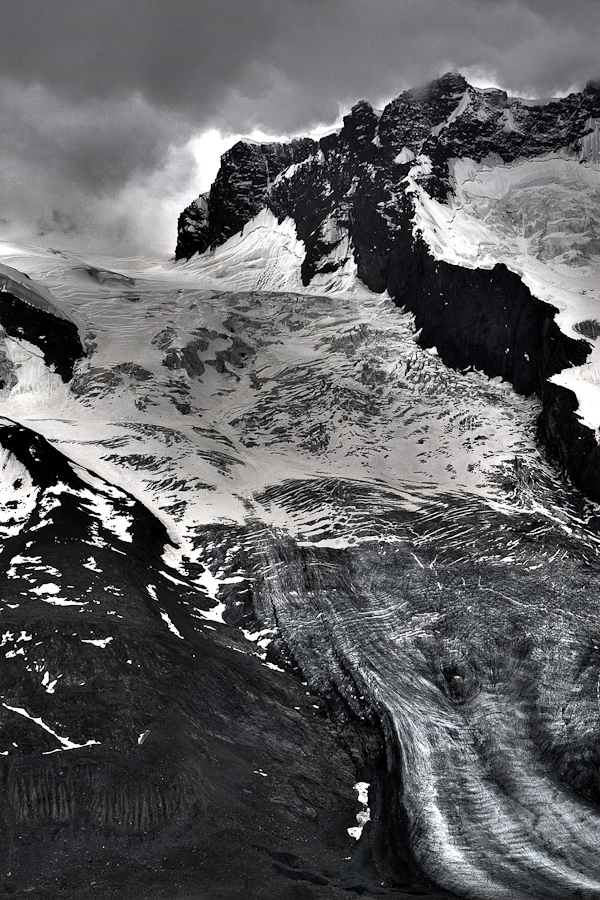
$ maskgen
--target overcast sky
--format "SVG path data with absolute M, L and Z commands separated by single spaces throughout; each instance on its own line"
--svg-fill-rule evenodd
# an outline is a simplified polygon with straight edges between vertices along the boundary
M 173 252 L 178 211 L 209 185 L 220 152 L 233 142 L 234 136 L 259 130 L 269 135 L 298 134 L 330 126 L 362 97 L 379 106 L 403 90 L 449 71 L 462 71 L 471 82 L 499 84 L 514 94 L 546 96 L 581 88 L 588 79 L 598 77 L 599 0 L 229 0 L 0 0 L 0 235 L 58 247 L 96 248 L 100 252 Z

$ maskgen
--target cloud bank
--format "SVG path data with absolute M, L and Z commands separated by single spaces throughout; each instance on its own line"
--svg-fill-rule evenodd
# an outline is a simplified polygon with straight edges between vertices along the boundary
M 4 231 L 30 233 L 62 245 L 95 239 L 101 248 L 135 252 L 136 248 L 167 251 L 174 241 L 177 210 L 204 187 L 193 151 L 200 133 L 216 128 L 226 137 L 259 129 L 272 134 L 302 133 L 333 122 L 359 98 L 381 104 L 404 89 L 451 70 L 502 85 L 511 93 L 546 96 L 582 87 L 589 78 L 597 76 L 598 12 L 596 0 L 444 0 L 168 0 L 52 0 L 31 0 L 3 5 L 0 45 L 0 215 Z

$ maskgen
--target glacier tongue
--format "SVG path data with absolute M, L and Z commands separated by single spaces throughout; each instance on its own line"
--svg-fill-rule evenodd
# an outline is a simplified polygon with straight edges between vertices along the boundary
M 359 854 L 366 843 L 395 846 L 390 822 L 427 879 L 457 895 L 475 899 L 597 897 L 600 887 L 593 873 L 598 836 L 596 745 L 598 510 L 569 489 L 540 454 L 534 437 L 538 401 L 515 395 L 509 385 L 475 372 L 459 375 L 416 344 L 411 317 L 348 277 L 346 291 L 311 293 L 298 279 L 298 247 L 289 224 L 264 213 L 210 255 L 184 263 L 107 259 L 85 263 L 69 255 L 7 248 L 3 259 L 44 279 L 78 324 L 87 349 L 69 384 L 45 367 L 25 340 L 3 344 L 17 381 L 0 396 L 0 415 L 44 437 L 71 465 L 77 488 L 45 490 L 39 540 L 72 503 L 87 528 L 80 564 L 91 584 L 113 585 L 93 611 L 94 630 L 76 641 L 113 683 L 143 662 L 135 656 L 131 604 L 139 604 L 161 657 L 157 670 L 131 676 L 143 699 L 107 736 L 131 743 L 127 753 L 152 753 L 156 734 L 169 733 L 170 698 L 206 652 L 239 657 L 246 681 L 254 671 L 286 686 L 290 662 L 300 667 L 313 701 L 324 697 L 330 710 L 385 733 L 390 770 L 347 781 L 349 821 L 336 832 L 337 876 L 310 871 L 310 884 L 352 884 L 341 876 L 342 852 Z M 488 190 L 486 168 L 471 170 L 463 183 L 463 233 L 507 255 L 522 237 L 506 248 L 493 229 L 513 174 L 502 172 L 503 189 Z M 168 829 L 167 808 L 178 823 L 187 822 L 192 805 L 161 783 L 142 800 L 123 800 L 135 829 Z M 29 517 L 39 506 L 35 485 L 14 455 L 6 455 L 1 524 L 9 539 L 24 523 L 10 512 L 16 499 Z M 11 556 L 31 608 L 44 609 L 40 588 L 56 582 L 35 569 L 36 553 Z M 45 705 L 62 709 L 65 680 L 52 656 L 52 668 L 37 673 Z M 123 589 L 108 580 L 113 548 L 153 569 L 138 585 L 123 563 Z M 271 757 L 253 757 L 252 774 L 267 794 L 278 766 L 295 777 L 296 769 L 273 750 Z M 84 606 L 59 609 L 66 643 L 73 623 L 91 621 L 86 595 L 75 596 L 63 578 L 61 598 Z M 364 814 L 360 842 L 347 835 L 357 816 L 353 785 L 369 781 L 369 822 Z M 85 732 L 69 731 L 72 753 L 103 753 L 88 713 Z M 4 705 L 27 724 L 39 720 L 62 736 L 58 724 L 11 698 Z M 447 227 L 443 207 L 422 202 L 421 227 Z M 487 231 L 470 232 L 469 203 L 490 209 Z M 29 658 L 11 638 L 11 666 L 25 666 Z M 381 862 L 390 891 L 400 875 Z M 182 777 L 176 791 L 199 791 Z M 181 741 L 201 741 L 191 725 Z M 15 621 L 28 610 L 9 607 Z M 144 680 L 157 695 L 149 701 Z

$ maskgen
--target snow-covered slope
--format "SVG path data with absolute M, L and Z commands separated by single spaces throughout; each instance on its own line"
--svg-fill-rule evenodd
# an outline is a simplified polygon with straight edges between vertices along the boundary
M 306 252 L 304 243 L 297 238 L 295 222 L 290 217 L 280 223 L 270 210 L 265 208 L 246 224 L 241 231 L 216 248 L 181 265 L 187 271 L 192 272 L 208 286 L 243 290 L 288 290 L 304 292 L 305 288 L 302 282 L 301 269 Z M 342 246 L 332 255 L 338 263 L 331 273 L 324 272 L 316 274 L 311 281 L 311 292 L 336 293 L 370 293 L 357 277 L 357 270 L 347 235 L 338 241 Z
M 42 285 L 33 281 L 25 274 L 9 266 L 0 265 L 0 326 L 9 338 L 20 339 L 24 337 L 37 348 L 39 357 L 66 381 L 71 377 L 74 363 L 83 353 L 76 326 L 54 296 Z M 0 385 L 12 384 L 15 378 L 10 358 L 5 355 L 0 360 Z
M 247 290 L 263 279 L 262 263 L 281 259 L 271 243 L 263 256 L 243 239 L 233 239 L 205 260 L 177 266 L 110 259 L 106 267 L 119 265 L 128 278 L 114 288 L 99 286 L 77 258 L 41 252 L 9 258 L 46 279 L 79 324 L 87 352 L 69 385 L 49 374 L 24 342 L 6 344 L 6 352 L 18 375 L 18 383 L 5 396 L 0 413 L 42 433 L 77 462 L 129 490 L 158 512 L 181 543 L 188 527 L 215 519 L 243 523 L 253 496 L 273 482 L 292 476 L 312 477 L 316 459 L 320 476 L 383 480 L 394 490 L 411 483 L 443 491 L 458 486 L 501 502 L 496 484 L 502 467 L 520 453 L 538 458 L 529 435 L 538 405 L 514 395 L 509 386 L 474 373 L 465 378 L 447 369 L 435 355 L 421 351 L 415 342 L 411 315 L 401 315 L 389 300 L 353 283 L 354 291 L 314 294 L 308 290 L 280 291 L 287 278 L 294 284 L 289 247 L 274 279 L 280 290 Z M 184 480 L 170 492 L 164 477 L 175 466 Z M 486 406 L 479 434 L 478 394 Z M 199 480 L 198 489 L 190 494 L 191 479 Z M 409 416 L 406 407 L 406 390 L 411 395 Z M 263 224 L 248 233 L 261 236 Z M 465 420 L 465 426 L 455 429 L 452 422 Z M 494 476 L 482 481 L 483 471 Z
M 446 204 L 430 197 L 419 181 L 431 172 L 430 162 L 425 158 L 415 164 L 407 176 L 408 188 L 415 196 L 415 229 L 423 238 L 435 258 L 462 267 L 490 269 L 500 262 L 519 275 L 532 294 L 559 310 L 555 320 L 563 333 L 571 338 L 583 337 L 592 342 L 592 351 L 584 364 L 552 376 L 552 381 L 573 390 L 578 400 L 577 417 L 596 433 L 600 425 L 600 348 L 597 344 L 600 309 L 600 162 L 592 153 L 588 164 L 567 154 L 554 154 L 505 164 L 500 160 L 489 160 L 479 163 L 465 157 L 450 164 L 452 191 Z

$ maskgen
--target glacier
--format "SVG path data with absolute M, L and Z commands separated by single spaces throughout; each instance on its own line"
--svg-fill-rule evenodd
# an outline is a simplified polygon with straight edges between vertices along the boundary
M 575 488 L 538 435 L 545 395 L 516 391 L 509 380 L 475 365 L 451 367 L 419 328 L 419 313 L 399 306 L 386 285 L 366 286 L 363 236 L 328 206 L 312 224 L 319 251 L 306 275 L 311 243 L 294 216 L 248 203 L 249 218 L 219 244 L 179 261 L 82 255 L 26 245 L 0 244 L 1 265 L 25 286 L 25 271 L 53 305 L 45 331 L 1 332 L 0 461 L 1 612 L 0 731 L 3 803 L 1 892 L 44 898 L 104 896 L 299 900 L 418 896 L 539 900 L 600 897 L 596 852 L 600 841 L 598 588 L 600 517 L 596 500 Z M 566 341 L 587 341 L 584 358 L 548 378 L 576 391 L 584 426 L 597 429 L 597 333 L 580 325 L 597 318 L 597 164 L 592 137 L 574 154 L 543 152 L 525 161 L 463 155 L 448 168 L 449 199 L 433 195 L 431 160 L 402 133 L 390 151 L 406 200 L 378 207 L 389 219 L 404 201 L 413 204 L 403 236 L 427 247 L 431 265 L 489 273 L 500 264 L 536 298 Z M 271 153 L 270 192 L 293 191 L 312 166 L 327 169 L 327 139 L 322 158 L 306 144 Z M 422 133 L 440 139 L 481 108 L 478 97 L 453 80 L 438 121 L 426 121 Z M 488 94 L 511 135 L 518 134 L 520 109 Z M 370 114 L 362 107 L 360 136 L 379 152 Z M 41 352 L 48 338 L 66 347 L 66 366 Z

